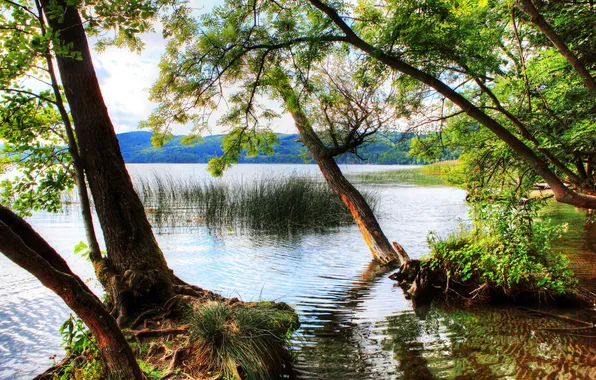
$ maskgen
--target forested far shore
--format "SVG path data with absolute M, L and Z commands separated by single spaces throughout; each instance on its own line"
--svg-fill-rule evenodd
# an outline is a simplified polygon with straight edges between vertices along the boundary
M 205 136 L 201 142 L 193 144 L 184 144 L 182 140 L 184 136 L 176 136 L 162 147 L 154 147 L 151 142 L 152 133 L 145 131 L 135 131 L 117 135 L 124 160 L 128 163 L 206 163 L 211 159 L 222 155 L 222 142 L 224 135 L 215 135 Z M 361 147 L 358 152 L 358 156 L 351 154 L 342 155 L 336 160 L 340 163 L 359 164 L 422 164 L 427 163 L 424 159 L 410 155 L 410 141 L 417 135 L 413 134 L 395 134 L 386 138 L 380 138 L 376 141 Z M 296 134 L 277 134 L 277 140 L 279 144 L 275 146 L 273 156 L 259 155 L 252 157 L 244 155 L 239 159 L 240 163 L 314 163 L 310 155 L 299 140 L 300 136 Z M 443 159 L 453 159 L 458 157 L 456 153 L 445 153 Z

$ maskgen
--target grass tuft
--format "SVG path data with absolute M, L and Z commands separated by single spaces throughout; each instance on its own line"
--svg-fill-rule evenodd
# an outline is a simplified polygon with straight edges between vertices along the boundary
M 238 305 L 231 305 L 211 300 L 190 313 L 189 319 L 191 338 L 196 348 L 193 359 L 198 367 L 205 368 L 214 375 L 226 379 L 249 379 L 262 380 L 278 378 L 289 370 L 290 358 L 288 349 L 290 334 L 299 327 L 298 317 L 290 307 L 284 304 L 261 303 Z

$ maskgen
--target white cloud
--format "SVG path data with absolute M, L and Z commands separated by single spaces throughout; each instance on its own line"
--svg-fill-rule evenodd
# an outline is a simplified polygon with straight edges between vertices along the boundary
M 158 64 L 166 46 L 166 41 L 162 38 L 160 28 L 156 27 L 159 32 L 153 33 L 147 33 L 141 36 L 145 44 L 144 50 L 139 54 L 127 50 L 111 47 L 100 53 L 92 51 L 93 62 L 99 81 L 105 103 L 117 133 L 127 132 L 137 130 L 138 123 L 147 118 L 156 105 L 149 100 L 149 89 L 157 78 L 159 73 Z M 292 118 L 285 114 L 282 118 L 274 121 L 274 130 L 283 133 L 296 133 Z M 210 134 L 224 133 L 226 129 L 216 125 L 217 120 L 226 112 L 226 103 L 222 102 L 220 109 L 214 112 L 210 120 Z M 199 3 L 191 0 L 191 4 L 197 15 L 209 11 L 216 5 L 221 4 L 221 0 L 206 0 Z M 191 131 L 189 126 L 179 126 L 174 129 L 174 134 L 185 134 Z
M 101 53 L 93 52 L 93 60 L 106 106 L 115 125 L 118 133 L 136 128 L 138 122 L 146 118 L 155 106 L 148 98 L 148 89 L 157 78 L 159 58 L 165 47 L 165 41 L 156 38 L 151 35 L 151 44 L 147 44 L 146 48 L 140 55 L 124 49 L 110 48 Z

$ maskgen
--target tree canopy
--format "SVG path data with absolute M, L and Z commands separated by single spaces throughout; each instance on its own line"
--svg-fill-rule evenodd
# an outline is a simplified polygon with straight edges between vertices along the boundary
M 226 88 L 234 88 L 229 99 L 235 107 L 221 122 L 242 119 L 241 130 L 268 132 L 266 124 L 275 114 L 265 107 L 257 107 L 255 99 L 272 95 L 265 86 L 269 69 L 282 66 L 307 95 L 316 93 L 315 74 L 331 56 L 339 57 L 347 65 L 360 67 L 352 80 L 362 83 L 372 80 L 391 89 L 392 107 L 385 106 L 384 110 L 398 110 L 403 124 L 437 131 L 442 142 L 428 141 L 423 145 L 444 148 L 448 131 L 455 131 L 448 140 L 473 152 L 495 152 L 496 161 L 510 161 L 515 179 L 530 170 L 551 186 L 557 200 L 583 207 L 595 208 L 594 185 L 594 122 L 596 98 L 586 75 L 593 79 L 594 61 L 593 9 L 590 3 L 564 3 L 536 2 L 530 11 L 527 2 L 497 1 L 394 1 L 381 5 L 371 2 L 326 2 L 312 0 L 300 3 L 281 1 L 228 1 L 208 14 L 178 25 L 161 64 L 161 75 L 151 95 L 161 104 L 147 124 L 166 137 L 171 123 L 195 122 L 199 130 L 205 123 L 206 109 L 218 107 Z M 267 147 L 270 140 L 248 140 L 244 142 Z M 467 141 L 455 139 L 456 135 L 470 137 Z

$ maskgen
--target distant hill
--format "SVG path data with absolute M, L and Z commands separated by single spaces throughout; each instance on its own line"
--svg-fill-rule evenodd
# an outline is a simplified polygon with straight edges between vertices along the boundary
M 177 136 L 161 148 L 152 147 L 150 139 L 153 133 L 145 131 L 137 131 L 117 135 L 125 162 L 130 163 L 206 163 L 212 158 L 222 154 L 221 145 L 223 135 L 204 136 L 203 142 L 195 145 L 181 145 L 181 136 Z M 376 142 L 359 148 L 359 154 L 366 160 L 364 161 L 352 155 L 344 155 L 338 158 L 338 162 L 345 163 L 392 164 L 413 164 L 422 163 L 422 161 L 408 155 L 409 147 L 408 141 L 414 136 L 404 136 L 405 141 L 397 144 Z M 275 154 L 271 156 L 243 157 L 239 159 L 241 163 L 304 163 L 302 152 L 306 149 L 298 140 L 299 136 L 295 134 L 278 134 L 278 140 L 280 144 L 275 147 Z

